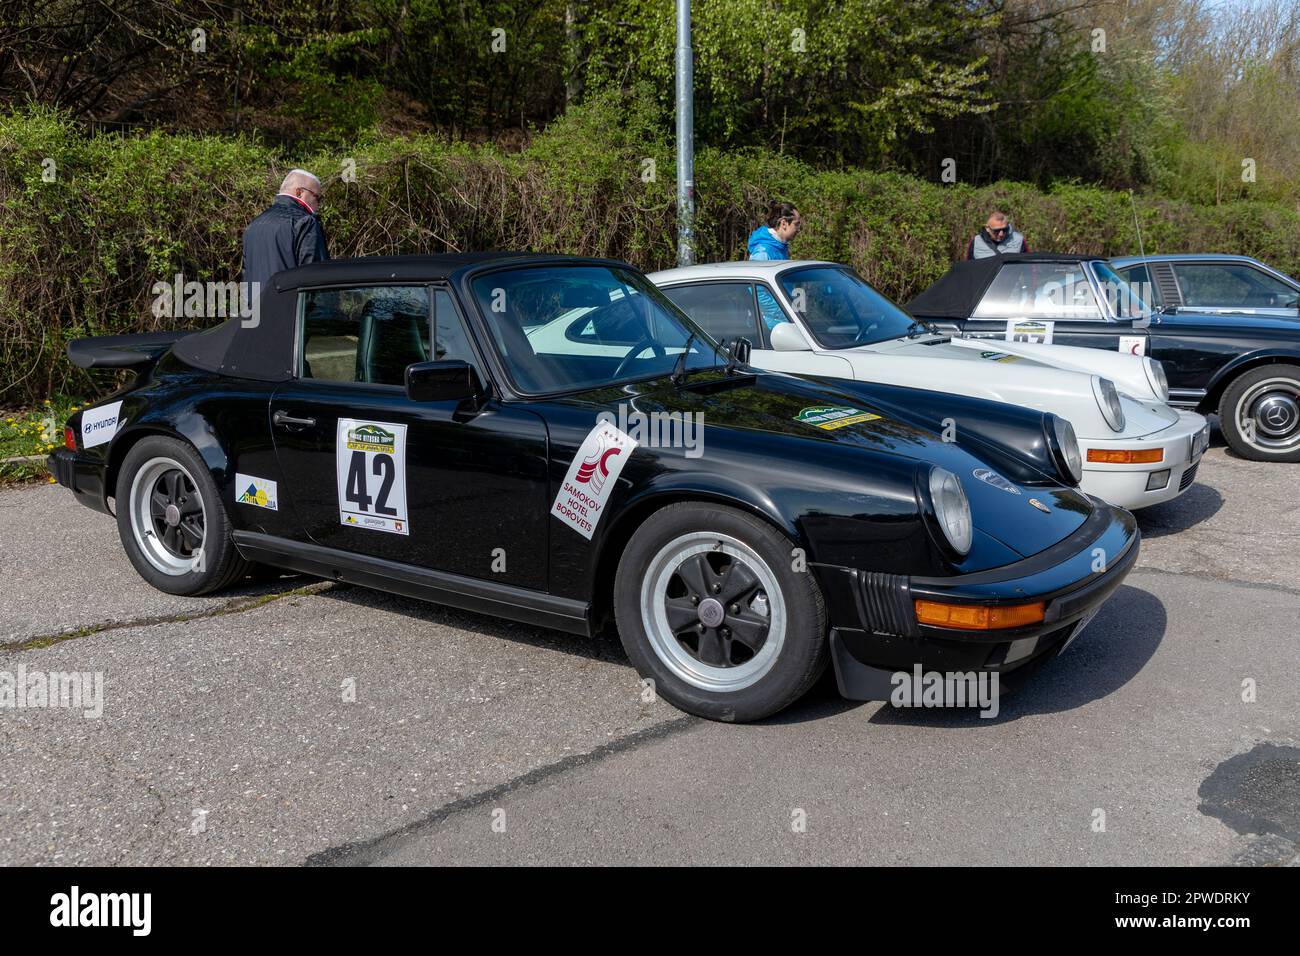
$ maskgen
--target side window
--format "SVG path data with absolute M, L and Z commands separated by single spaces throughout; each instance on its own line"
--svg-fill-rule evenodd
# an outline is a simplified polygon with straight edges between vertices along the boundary
M 1105 286 L 1106 276 L 1099 276 L 1116 314 L 1129 320 L 1137 317 L 1123 307 L 1133 296 L 1154 307 L 1159 307 L 1162 299 L 1160 292 L 1151 280 L 1151 274 L 1147 270 L 1147 263 L 1137 265 L 1132 265 L 1125 269 L 1115 269 L 1115 274 L 1129 286 L 1125 298 Z
M 1153 284 L 1146 265 L 1140 264 L 1116 271 L 1120 278 L 1127 282 L 1134 291 L 1145 303 L 1157 303 L 1161 301 Z
M 718 342 L 728 342 L 739 337 L 749 338 L 751 342 L 758 341 L 758 318 L 753 294 L 749 283 L 705 283 L 663 290 L 667 297 Z
M 765 285 L 758 285 L 756 289 L 759 309 L 766 331 L 770 333 L 776 326 L 790 320 L 770 290 Z
M 350 289 L 311 290 L 300 294 L 302 333 L 300 338 L 302 351 L 301 377 L 305 379 L 396 385 L 403 385 L 405 369 L 409 364 L 427 360 L 430 349 L 429 297 L 425 287 L 365 287 Z
M 1254 268 L 1238 264 L 1181 264 L 1174 267 L 1186 306 L 1233 308 L 1259 308 L 1284 307 L 1295 302 L 1296 292 L 1280 281 Z
M 1043 319 L 1105 320 L 1082 266 L 1071 263 L 1023 263 L 1004 265 L 976 308 L 974 316 L 994 318 L 1029 317 Z
M 457 309 L 450 293 L 444 289 L 435 289 L 433 295 L 435 336 L 434 340 L 435 344 L 431 360 L 441 361 L 450 360 L 463 360 L 478 370 L 481 378 L 482 373 L 471 345 L 464 321 Z

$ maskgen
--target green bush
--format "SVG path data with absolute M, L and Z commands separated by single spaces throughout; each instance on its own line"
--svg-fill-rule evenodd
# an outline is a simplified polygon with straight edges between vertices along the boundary
M 0 404 L 32 404 L 54 393 L 87 394 L 106 384 L 67 364 L 64 345 L 76 337 L 163 329 L 195 321 L 152 315 L 152 286 L 180 272 L 189 280 L 229 281 L 239 274 L 242 228 L 269 202 L 284 173 L 295 164 L 311 168 L 327 181 L 323 219 L 334 256 L 486 249 L 525 249 L 614 257 L 651 270 L 675 262 L 674 160 L 666 122 L 648 93 L 625 100 L 603 95 L 554 123 L 518 154 L 487 146 L 450 145 L 428 136 L 370 139 L 349 150 L 290 158 L 252 140 L 214 136 L 85 134 L 66 117 L 48 112 L 0 114 Z M 993 206 L 1007 209 L 1035 249 L 1115 255 L 1139 251 L 1129 194 L 1070 184 L 1044 191 L 1016 182 L 975 188 L 865 170 L 819 171 L 773 151 L 703 149 L 697 154 L 698 244 L 700 262 L 744 256 L 744 242 L 769 197 L 797 203 L 808 225 L 791 247 L 795 256 L 848 262 L 890 296 L 904 301 L 943 273 Z M 1293 274 L 1300 273 L 1300 213 L 1286 205 L 1246 201 L 1210 206 L 1138 196 L 1135 201 L 1146 252 L 1217 251 L 1250 254 Z

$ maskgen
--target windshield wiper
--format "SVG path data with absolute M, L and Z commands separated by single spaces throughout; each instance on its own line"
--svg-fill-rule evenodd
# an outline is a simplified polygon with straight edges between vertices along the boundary
M 686 362 L 692 344 L 696 337 L 696 333 L 693 330 L 688 336 L 682 351 L 675 363 L 670 378 L 671 382 L 675 385 L 679 384 L 687 375 Z
M 935 328 L 928 323 L 925 323 L 918 320 L 913 320 L 909 325 L 904 335 L 905 338 L 911 338 L 916 334 L 920 334 L 924 332 L 931 334 L 939 334 Z

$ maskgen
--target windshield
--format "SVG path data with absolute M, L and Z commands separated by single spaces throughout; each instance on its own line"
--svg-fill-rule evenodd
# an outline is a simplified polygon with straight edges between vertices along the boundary
M 718 347 L 642 275 L 631 270 L 602 266 L 544 265 L 491 272 L 472 280 L 473 291 L 511 378 L 521 392 L 550 393 L 600 386 L 615 385 L 638 379 L 669 375 L 679 363 L 689 336 L 694 336 L 684 363 L 685 371 L 715 367 L 725 359 Z
M 815 266 L 788 270 L 778 275 L 778 280 L 793 309 L 802 317 L 809 331 L 824 349 L 842 349 L 882 342 L 904 336 L 920 327 L 911 317 L 850 270 L 833 266 Z
M 1105 261 L 1096 261 L 1092 263 L 1094 272 L 1114 315 L 1121 319 L 1134 319 L 1150 316 L 1155 310 L 1146 300 L 1145 291 L 1139 287 L 1139 283 L 1129 282 L 1122 277 Z

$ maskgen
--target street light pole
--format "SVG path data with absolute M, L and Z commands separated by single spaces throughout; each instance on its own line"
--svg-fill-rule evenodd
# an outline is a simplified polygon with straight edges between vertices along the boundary
M 694 172 L 693 61 L 691 45 L 690 0 L 677 0 L 676 7 L 677 32 L 676 49 L 676 111 L 678 250 L 678 266 L 692 265 L 695 261 L 694 204 Z

